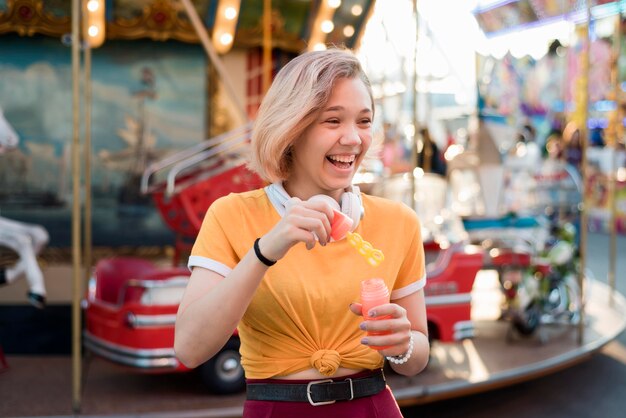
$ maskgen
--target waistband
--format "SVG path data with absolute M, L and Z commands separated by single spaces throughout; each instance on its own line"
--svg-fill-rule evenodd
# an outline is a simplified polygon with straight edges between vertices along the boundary
M 248 400 L 302 402 L 307 402 L 314 406 L 330 404 L 340 401 L 345 401 L 374 395 L 385 389 L 386 381 L 382 369 L 377 369 L 363 376 L 360 374 L 332 379 L 313 380 L 308 382 L 302 382 L 286 383 L 289 381 L 283 380 L 278 383 L 261 383 L 252 381 L 248 382 L 246 388 Z

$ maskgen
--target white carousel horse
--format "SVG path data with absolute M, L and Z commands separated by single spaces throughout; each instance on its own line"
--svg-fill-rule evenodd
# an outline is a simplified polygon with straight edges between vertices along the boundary
M 28 301 L 37 308 L 45 307 L 46 291 L 43 275 L 37 261 L 37 254 L 48 244 L 49 236 L 46 230 L 41 226 L 8 219 L 0 215 L 0 245 L 11 249 L 18 254 L 19 260 L 14 266 L 7 268 L 0 267 L 0 285 L 12 283 L 24 274 L 29 284 Z M 2 109 L 0 107 L 0 155 L 7 151 L 17 147 L 19 140 L 19 136 L 6 120 L 3 115 Z
M 4 151 L 17 147 L 19 139 L 18 135 L 12 127 L 4 117 L 3 112 L 1 107 L 0 110 L 0 155 L 4 153 Z

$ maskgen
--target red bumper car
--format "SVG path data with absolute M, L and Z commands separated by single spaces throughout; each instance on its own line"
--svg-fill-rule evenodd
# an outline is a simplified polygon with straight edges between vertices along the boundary
M 88 293 L 84 304 L 86 324 L 84 332 L 84 345 L 92 352 L 113 362 L 144 372 L 185 372 L 190 370 L 176 359 L 174 351 L 174 328 L 176 313 L 190 274 L 187 268 L 161 268 L 148 261 L 139 258 L 119 257 L 100 261 L 96 266 L 93 277 L 89 281 Z M 241 391 L 245 384 L 243 369 L 240 364 L 239 341 L 235 333 L 219 353 L 198 368 L 204 382 L 214 393 L 233 393 Z
M 427 283 L 424 289 L 426 298 L 426 306 L 430 339 L 445 342 L 451 342 L 474 337 L 474 327 L 471 318 L 471 293 L 476 275 L 483 267 L 484 251 L 479 247 L 459 242 L 452 245 L 445 249 L 440 249 L 434 261 L 427 265 Z

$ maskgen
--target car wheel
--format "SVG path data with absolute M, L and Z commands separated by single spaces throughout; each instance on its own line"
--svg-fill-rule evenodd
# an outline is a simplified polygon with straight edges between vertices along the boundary
M 533 302 L 527 307 L 523 313 L 516 315 L 513 319 L 513 324 L 515 328 L 520 334 L 524 336 L 528 336 L 532 335 L 539 326 L 541 313 L 537 302 Z
M 440 338 L 439 334 L 439 330 L 436 324 L 430 321 L 427 322 L 428 332 L 428 339 L 430 344 L 432 344 L 434 340 L 439 340 Z
M 244 372 L 240 360 L 239 348 L 240 344 L 238 338 L 231 338 L 217 354 L 199 367 L 199 369 L 203 383 L 213 392 L 219 394 L 229 394 L 241 392 L 245 387 L 245 381 Z

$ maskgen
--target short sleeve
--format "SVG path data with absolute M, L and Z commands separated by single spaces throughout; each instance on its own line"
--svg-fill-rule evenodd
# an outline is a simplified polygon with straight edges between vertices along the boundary
M 189 259 L 188 266 L 191 269 L 196 266 L 206 268 L 225 276 L 233 269 L 240 260 L 223 225 L 232 224 L 236 224 L 237 220 L 236 218 L 240 212 L 236 207 L 236 202 L 232 194 L 218 199 L 211 205 L 204 218 L 202 225 L 192 249 Z
M 415 212 L 407 208 L 404 212 L 405 226 L 404 230 L 407 231 L 407 237 L 404 255 L 397 278 L 394 284 L 391 295 L 391 299 L 394 300 L 407 296 L 422 289 L 426 283 L 425 260 L 424 250 L 421 232 L 421 224 Z

